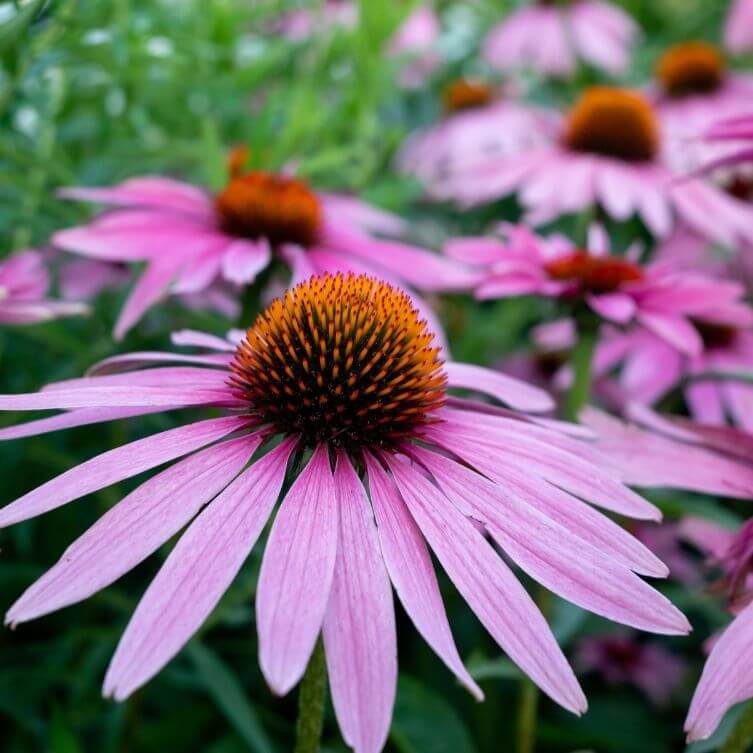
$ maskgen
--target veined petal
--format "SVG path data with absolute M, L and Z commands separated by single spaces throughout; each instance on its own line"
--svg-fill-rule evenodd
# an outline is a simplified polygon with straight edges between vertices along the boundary
M 241 470 L 261 442 L 261 436 L 257 434 L 229 440 L 200 451 L 177 463 L 145 482 L 104 515 L 63 553 L 59 561 L 30 587 L 7 612 L 6 621 L 12 625 L 35 618 L 84 599 L 115 581 L 151 554 L 186 524 L 202 506 L 220 492 Z
M 326 446 L 320 446 L 292 486 L 281 505 L 271 530 L 260 571 L 256 597 L 256 608 L 260 667 L 271 689 L 281 695 L 287 693 L 298 681 L 304 672 L 320 631 L 330 593 L 337 547 L 337 506 L 336 491 Z
M 585 696 L 542 615 L 529 595 L 479 532 L 428 480 L 400 460 L 386 458 L 403 498 L 417 524 L 452 581 L 484 626 L 515 663 L 545 692 L 567 709 L 577 714 L 584 712 L 587 706 Z
M 323 633 L 333 704 L 344 739 L 358 753 L 380 753 L 388 735 L 396 690 L 397 670 L 397 651 L 394 613 L 390 583 L 381 554 L 369 503 L 362 485 L 348 458 L 340 454 L 334 475 L 339 517 L 339 535 L 332 587 L 323 626 Z
M 421 635 L 448 667 L 478 700 L 483 700 L 483 693 L 464 667 L 454 642 L 430 556 L 422 535 L 386 473 L 372 456 L 366 454 L 370 494 L 375 515 L 382 554 L 391 580 L 405 610 Z
M 0 526 L 6 526 L 42 514 L 69 502 L 122 480 L 131 477 L 200 448 L 248 425 L 248 419 L 244 417 L 224 417 L 216 419 L 211 419 L 172 429 L 132 442 L 99 455 L 54 478 L 0 509 Z
M 241 474 L 198 516 L 178 542 L 141 600 L 129 623 L 108 669 L 103 688 L 104 694 L 121 701 L 156 674 L 183 646 L 209 615 L 233 580 L 255 543 L 268 518 L 279 495 L 293 443 L 288 441 L 274 449 Z

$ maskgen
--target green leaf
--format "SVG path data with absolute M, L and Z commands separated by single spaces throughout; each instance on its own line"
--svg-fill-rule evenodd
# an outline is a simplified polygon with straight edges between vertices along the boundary
M 189 645 L 187 651 L 205 688 L 219 708 L 254 753 L 274 753 L 275 749 L 270 739 L 264 730 L 256 712 L 245 696 L 243 689 L 236 678 L 224 662 L 212 651 L 199 643 L 195 642 Z
M 476 753 L 476 749 L 467 728 L 452 706 L 441 696 L 423 686 L 416 680 L 404 676 L 399 679 L 398 689 L 391 731 L 391 739 L 402 753 Z
M 32 22 L 47 0 L 32 0 L 21 7 L 13 17 L 0 26 L 0 52 L 4 51 L 15 43 L 19 39 L 26 29 Z
M 50 740 L 49 744 L 51 753 L 83 753 L 82 749 L 77 741 L 76 737 L 68 725 L 64 716 L 59 707 L 55 706 L 52 714 L 52 718 L 50 726 Z
M 750 750 L 753 743 L 753 703 L 748 703 L 741 715 L 734 726 L 731 733 L 720 750 L 720 753 L 745 753 Z

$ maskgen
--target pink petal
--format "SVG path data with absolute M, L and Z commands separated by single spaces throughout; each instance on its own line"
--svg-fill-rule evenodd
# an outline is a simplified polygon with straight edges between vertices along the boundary
M 265 239 L 254 242 L 243 240 L 236 240 L 229 245 L 222 257 L 222 274 L 226 280 L 239 285 L 251 284 L 260 272 L 268 266 L 271 260 L 271 252 L 269 244 Z
M 655 312 L 649 312 L 641 310 L 638 314 L 638 321 L 649 330 L 683 353 L 691 356 L 700 354 L 703 349 L 703 343 L 698 332 L 685 317 Z
M 172 429 L 132 442 L 101 454 L 63 473 L 0 509 L 0 526 L 6 526 L 41 514 L 81 497 L 191 452 L 219 439 L 247 425 L 249 420 L 244 417 L 225 417 L 216 419 L 211 419 Z
M 588 295 L 586 300 L 589 306 L 598 314 L 605 319 L 621 324 L 626 324 L 631 320 L 636 311 L 636 305 L 633 299 L 628 295 L 620 293 L 614 293 L 612 294 Z
M 221 443 L 192 455 L 145 482 L 104 515 L 63 553 L 59 561 L 30 587 L 9 610 L 5 620 L 12 625 L 35 618 L 87 598 L 116 580 L 141 562 L 182 528 L 202 506 L 220 492 L 242 469 L 261 442 L 261 435 L 248 435 Z
M 190 346 L 215 350 L 231 352 L 235 351 L 236 346 L 227 340 L 199 331 L 184 329 L 172 333 L 171 338 L 172 343 L 178 346 Z
M 586 710 L 587 703 L 578 683 L 541 613 L 525 590 L 468 519 L 458 512 L 440 492 L 424 477 L 399 460 L 389 457 L 387 461 L 403 498 L 417 524 L 450 578 L 484 626 L 515 663 L 546 693 L 567 709 L 579 714 Z
M 443 456 L 426 452 L 420 458 L 429 462 L 428 468 L 449 499 L 471 507 L 503 550 L 533 578 L 558 595 L 592 612 L 639 629 L 666 634 L 685 634 L 691 630 L 687 620 L 668 600 L 610 557 L 529 506 L 506 487 L 501 487 L 467 468 Z
M 290 452 L 293 446 L 292 442 L 284 442 L 250 467 L 230 484 L 196 519 L 182 536 L 142 598 L 127 627 L 106 674 L 103 693 L 121 701 L 156 674 L 185 644 L 209 615 L 233 580 L 254 545 L 266 522 L 280 493 Z
M 228 354 L 192 355 L 168 352 L 145 351 L 143 352 L 132 352 L 107 358 L 99 362 L 89 369 L 87 373 L 90 376 L 96 376 L 105 375 L 137 369 L 162 363 L 178 362 L 226 368 L 232 357 Z
M 518 410 L 537 412 L 544 412 L 554 408 L 554 402 L 550 395 L 543 390 L 498 372 L 478 366 L 454 362 L 447 362 L 445 366 L 449 386 L 468 389 L 488 394 Z
M 349 460 L 342 454 L 338 459 L 334 477 L 339 515 L 339 539 L 331 591 L 323 626 L 323 633 L 333 704 L 344 739 L 358 753 L 380 753 L 388 735 L 396 690 L 397 670 L 397 652 L 395 622 L 390 583 L 381 554 L 369 503 L 362 485 Z
M 148 309 L 162 297 L 176 273 L 176 265 L 174 261 L 167 263 L 156 261 L 151 261 L 139 279 L 119 315 L 114 330 L 114 336 L 116 340 L 121 340 L 132 326 L 139 320 Z
M 271 689 L 277 694 L 284 695 L 296 684 L 303 674 L 316 642 L 323 620 L 329 597 L 337 547 L 338 510 L 335 487 L 326 446 L 320 446 L 293 485 L 281 505 L 270 533 L 259 576 L 256 599 L 256 610 L 259 641 L 259 660 L 262 671 Z
M 753 604 L 749 604 L 734 620 L 715 643 L 704 668 L 702 675 L 693 697 L 685 724 L 689 741 L 703 739 L 711 735 L 728 709 L 735 704 L 753 696 Z
M 448 667 L 478 700 L 483 700 L 483 693 L 466 670 L 458 653 L 451 632 L 428 549 L 420 532 L 386 473 L 372 456 L 366 455 L 370 491 L 382 554 L 391 580 L 403 606 L 420 634 Z

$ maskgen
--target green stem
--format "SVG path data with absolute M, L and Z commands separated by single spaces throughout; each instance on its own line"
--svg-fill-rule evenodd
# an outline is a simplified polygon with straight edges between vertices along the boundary
M 525 676 L 521 682 L 518 712 L 518 722 L 516 742 L 516 753 L 533 753 L 535 746 L 539 691 L 536 685 Z
M 577 421 L 579 413 L 589 399 L 592 375 L 592 360 L 598 336 L 598 326 L 596 322 L 591 320 L 580 322 L 575 318 L 578 323 L 577 342 L 571 354 L 572 378 L 572 384 L 565 398 L 564 412 L 564 418 L 569 421 Z
M 323 644 L 320 637 L 310 659 L 299 689 L 298 716 L 296 728 L 296 741 L 294 753 L 319 753 L 326 697 L 327 677 L 325 658 Z

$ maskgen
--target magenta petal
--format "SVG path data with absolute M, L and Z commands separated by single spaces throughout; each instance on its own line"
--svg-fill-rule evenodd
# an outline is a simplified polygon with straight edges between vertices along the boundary
M 222 257 L 222 274 L 226 280 L 239 285 L 244 285 L 252 283 L 260 272 L 268 266 L 271 260 L 271 252 L 269 244 L 265 238 L 255 242 L 244 240 L 236 240 L 229 244 Z
M 753 696 L 753 604 L 749 604 L 734 620 L 715 643 L 703 670 L 702 675 L 693 697 L 685 724 L 689 741 L 703 739 L 711 735 L 728 709 L 735 704 Z
M 100 361 L 88 370 L 87 375 L 96 376 L 123 372 L 164 363 L 187 363 L 200 365 L 213 366 L 220 368 L 226 367 L 232 359 L 232 355 L 226 354 L 193 355 L 167 352 L 146 351 L 142 352 L 134 352 L 113 356 Z
M 185 525 L 203 505 L 220 492 L 241 470 L 261 442 L 260 435 L 242 437 L 226 441 L 192 455 L 145 482 L 104 515 L 63 553 L 59 561 L 30 587 L 9 610 L 5 621 L 13 624 L 29 620 L 84 599 L 115 581 L 147 557 Z
M 633 299 L 629 295 L 618 293 L 613 294 L 591 295 L 587 296 L 587 302 L 592 309 L 603 318 L 621 324 L 625 324 L 631 320 L 636 311 L 636 305 Z
M 39 515 L 76 499 L 186 454 L 217 440 L 248 424 L 246 417 L 224 417 L 207 420 L 165 431 L 130 443 L 101 454 L 54 478 L 0 509 L 0 526 L 5 526 Z
M 330 592 L 337 547 L 337 506 L 336 491 L 326 446 L 320 446 L 292 486 L 280 507 L 271 530 L 260 571 L 256 599 L 256 610 L 259 641 L 259 658 L 262 671 L 271 689 L 282 696 L 298 682 L 306 667 L 321 628 Z
M 565 708 L 579 715 L 587 709 L 587 702 L 575 676 L 555 640 L 547 623 L 529 595 L 471 522 L 465 517 L 424 477 L 399 460 L 388 457 L 388 463 L 411 514 L 450 578 L 484 626 L 515 663 L 546 693 Z
M 657 312 L 639 311 L 638 318 L 641 324 L 672 346 L 683 353 L 693 356 L 701 353 L 703 349 L 703 342 L 697 330 L 685 317 Z
M 397 670 L 397 651 L 395 621 L 390 583 L 381 554 L 369 503 L 363 487 L 350 462 L 343 454 L 339 456 L 334 476 L 339 514 L 339 535 L 332 587 L 323 626 L 323 633 L 333 704 L 344 739 L 358 753 L 380 753 L 388 735 L 396 690 Z
M 156 674 L 184 645 L 209 615 L 233 580 L 255 543 L 267 520 L 280 493 L 292 444 L 288 441 L 279 446 L 241 474 L 199 515 L 180 539 L 139 603 L 119 644 L 106 675 L 103 693 L 121 701 Z
M 448 667 L 478 700 L 483 700 L 483 693 L 468 673 L 459 655 L 453 639 L 429 552 L 420 532 L 386 473 L 372 456 L 366 455 L 370 491 L 382 553 L 391 580 L 405 610 L 421 635 Z
M 114 330 L 114 336 L 116 340 L 122 339 L 127 332 L 141 317 L 166 291 L 177 270 L 175 261 L 167 263 L 159 261 L 151 261 L 133 289 L 118 317 Z
M 544 412 L 554 408 L 554 401 L 547 392 L 524 382 L 498 372 L 478 366 L 454 362 L 449 362 L 444 365 L 449 387 L 464 388 L 488 394 L 518 410 L 537 412 Z
M 684 616 L 661 594 L 649 586 L 629 570 L 528 505 L 507 487 L 498 486 L 482 476 L 448 458 L 433 453 L 422 453 L 421 458 L 429 461 L 429 469 L 448 498 L 474 509 L 474 517 L 485 522 L 487 529 L 503 550 L 534 579 L 558 595 L 592 612 L 639 629 L 665 634 L 686 634 L 691 628 Z

